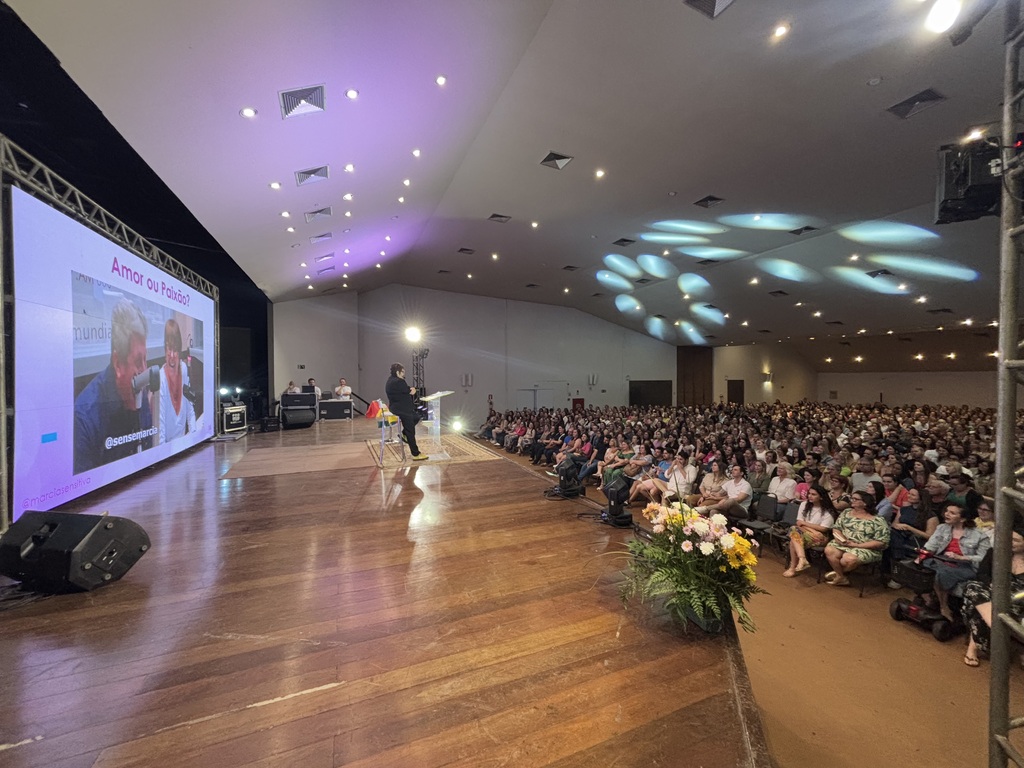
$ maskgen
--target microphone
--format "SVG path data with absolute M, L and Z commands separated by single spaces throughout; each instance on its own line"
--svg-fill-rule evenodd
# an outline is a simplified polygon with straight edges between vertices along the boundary
M 152 392 L 159 392 L 160 384 L 159 375 L 160 367 L 155 365 L 133 377 L 132 382 L 133 391 L 138 394 L 147 389 Z

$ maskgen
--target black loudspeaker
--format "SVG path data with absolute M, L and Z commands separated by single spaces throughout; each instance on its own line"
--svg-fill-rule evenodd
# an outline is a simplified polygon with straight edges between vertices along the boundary
M 316 411 L 312 408 L 282 408 L 281 413 L 281 426 L 286 429 L 302 428 L 309 427 L 315 422 L 316 416 Z
M 150 540 L 146 532 L 134 521 L 118 517 L 51 512 L 27 512 L 22 514 L 0 538 L 0 574 L 21 582 L 26 587 L 39 592 L 55 593 L 91 590 L 119 579 L 150 549 Z

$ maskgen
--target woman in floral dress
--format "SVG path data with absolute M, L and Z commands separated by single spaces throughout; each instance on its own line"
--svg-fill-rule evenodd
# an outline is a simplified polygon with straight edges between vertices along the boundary
M 833 538 L 825 548 L 825 555 L 833 569 L 825 577 L 826 582 L 834 586 L 849 586 L 848 573 L 863 565 L 880 561 L 889 542 L 890 532 L 888 524 L 884 519 L 876 516 L 874 495 L 868 491 L 855 491 L 851 498 L 851 508 L 842 512 L 833 529 Z

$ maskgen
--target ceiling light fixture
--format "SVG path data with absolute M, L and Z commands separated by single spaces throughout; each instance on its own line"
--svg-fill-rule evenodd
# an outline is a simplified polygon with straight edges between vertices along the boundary
M 853 254 L 849 257 L 849 261 L 855 262 L 859 260 L 859 255 L 857 254 Z
M 957 353 L 953 352 L 946 355 L 944 356 L 948 359 L 952 360 L 956 358 L 956 354 Z
M 257 116 L 258 112 L 255 108 L 249 107 L 245 107 L 240 110 L 239 114 L 244 118 L 248 119 L 252 119 Z
M 351 249 L 347 248 L 342 251 L 346 254 L 350 254 L 350 250 Z M 347 266 L 347 265 L 348 264 L 344 265 Z
M 472 275 L 471 273 L 467 273 L 467 279 L 472 279 Z
M 979 140 L 984 136 L 983 132 L 979 129 L 972 129 L 966 136 L 964 140 L 966 142 L 971 142 Z
M 343 200 L 348 201 L 352 201 L 353 197 L 353 193 L 345 193 L 347 194 L 343 195 Z
M 306 274 L 305 276 L 304 274 L 304 279 L 308 279 L 307 280 L 311 279 L 310 276 L 311 275 Z
M 897 286 L 898 290 L 903 291 L 907 290 L 907 286 L 905 283 L 901 283 Z
M 914 301 L 917 303 L 926 303 L 928 297 L 924 296 L 920 296 Z
M 495 261 L 499 259 L 499 254 L 497 253 L 492 253 L 492 260 L 496 260 Z
M 741 324 L 741 326 L 746 327 L 749 325 L 748 321 L 743 321 Z
M 779 23 L 775 28 L 773 32 L 773 36 L 776 40 L 786 36 L 791 30 L 791 26 L 787 23 Z
M 814 318 L 815 317 L 819 317 L 823 314 L 822 313 L 821 311 L 817 311 L 813 313 Z
M 754 277 L 748 282 L 752 285 L 758 285 L 760 280 L 756 277 Z
M 435 82 L 438 86 L 442 86 L 446 85 L 447 79 L 445 75 L 441 74 L 436 77 Z
M 305 268 L 307 267 L 307 264 L 305 262 L 301 262 L 300 265 L 300 267 Z
M 409 187 L 411 183 L 410 179 L 404 179 L 402 183 L 403 183 L 404 186 Z
M 925 356 L 920 353 L 916 355 L 915 354 L 914 359 L 920 361 L 925 359 Z
M 374 266 L 378 269 L 380 269 L 382 264 L 378 263 Z
M 832 362 L 832 358 L 830 357 L 825 358 L 825 360 L 826 363 L 830 363 Z
M 421 153 L 420 149 L 417 148 L 412 150 L 412 155 L 417 158 L 420 157 Z
M 295 232 L 295 228 L 293 227 L 288 227 L 287 229 L 286 227 L 286 232 L 293 233 Z
M 350 217 L 352 216 L 352 212 L 350 211 L 345 211 L 344 216 L 346 217 Z
M 563 290 L 563 293 L 568 294 L 570 291 L 571 290 L 567 287 L 566 286 Z
M 539 227 L 539 222 L 534 221 L 532 222 L 531 223 L 531 227 L 536 229 L 537 228 Z
M 271 182 L 268 186 L 273 190 L 277 190 L 281 189 L 281 183 L 276 181 L 275 182 Z
M 404 196 L 400 196 L 399 198 L 398 196 L 398 202 L 404 204 L 405 200 Z
M 595 176 L 598 180 L 599 179 L 603 178 L 605 175 L 605 171 L 602 169 L 598 169 L 596 170 L 595 171 Z
M 353 173 L 355 169 L 354 164 L 350 163 L 349 163 L 344 166 L 344 171 L 349 173 Z
M 311 284 L 306 287 L 310 290 L 313 290 L 314 288 Z
M 356 89 L 351 89 L 351 88 L 346 91 L 346 96 L 351 100 L 355 100 L 359 95 L 359 91 Z
M 390 235 L 385 235 L 384 240 L 390 242 L 391 240 L 391 239 Z
M 854 361 L 858 363 L 863 362 L 864 357 L 857 355 L 859 356 L 853 357 Z
M 282 216 L 280 217 L 288 218 L 290 217 L 290 213 L 287 211 L 282 211 L 280 215 Z
M 386 256 L 386 252 L 383 250 L 382 250 L 378 253 L 380 253 L 380 256 L 384 257 Z

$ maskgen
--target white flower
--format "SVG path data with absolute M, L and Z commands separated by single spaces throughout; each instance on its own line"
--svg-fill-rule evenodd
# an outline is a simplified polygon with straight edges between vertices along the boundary
M 711 523 L 717 526 L 726 527 L 728 524 L 728 519 L 724 515 L 716 513 L 710 517 Z
M 735 539 L 733 535 L 728 533 L 720 537 L 719 542 L 723 550 L 732 549 L 735 545 Z
M 753 537 L 754 533 L 751 529 L 747 528 L 746 530 L 745 528 L 745 535 L 748 537 Z
M 654 534 L 662 534 L 665 530 L 665 526 L 661 524 L 655 524 L 652 529 Z
M 703 536 L 710 532 L 710 527 L 707 522 L 701 519 L 693 521 L 692 525 L 693 529 L 698 535 Z
M 682 542 L 681 547 L 683 552 L 690 553 L 693 549 L 693 543 L 687 540 Z
M 711 555 L 715 550 L 714 544 L 707 542 L 702 542 L 698 545 L 700 550 L 703 555 Z

